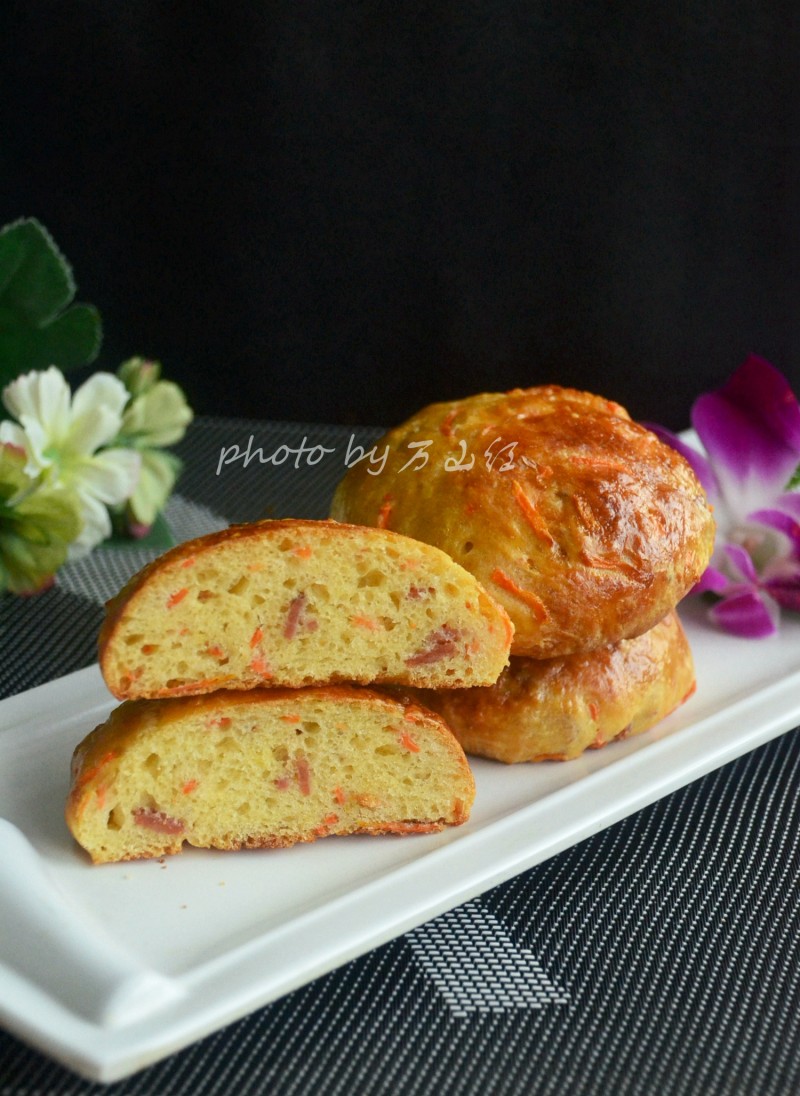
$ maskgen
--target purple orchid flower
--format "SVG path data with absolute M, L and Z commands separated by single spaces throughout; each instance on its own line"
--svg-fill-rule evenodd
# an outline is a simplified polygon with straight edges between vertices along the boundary
M 800 405 L 783 374 L 766 361 L 752 354 L 721 388 L 698 397 L 693 406 L 690 420 L 706 453 L 700 452 L 660 426 L 649 426 L 690 462 L 713 506 L 718 529 L 714 556 L 692 593 L 711 592 L 719 597 L 709 614 L 723 630 L 752 639 L 776 633 L 781 607 L 800 612 L 800 493 L 794 489 L 800 465 Z

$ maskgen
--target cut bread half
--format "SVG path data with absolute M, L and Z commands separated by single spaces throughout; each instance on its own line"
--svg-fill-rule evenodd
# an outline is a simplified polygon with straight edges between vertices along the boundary
M 118 699 L 151 698 L 266 686 L 300 687 L 338 682 L 382 682 L 441 688 L 494 683 L 507 662 L 513 629 L 507 614 L 469 573 L 439 549 L 389 531 L 326 521 L 282 520 L 239 525 L 177 546 L 146 567 L 109 603 L 99 640 L 99 661 L 108 688 Z
M 162 856 L 181 851 L 183 845 L 230 850 L 246 848 L 287 846 L 329 835 L 427 833 L 467 820 L 475 794 L 473 778 L 461 747 L 440 717 L 412 703 L 404 703 L 367 689 L 333 686 L 321 688 L 257 690 L 122 704 L 75 749 L 66 817 L 71 832 L 96 863 Z

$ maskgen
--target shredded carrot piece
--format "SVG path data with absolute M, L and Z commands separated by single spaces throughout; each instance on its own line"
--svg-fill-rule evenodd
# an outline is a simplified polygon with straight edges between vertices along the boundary
M 532 609 L 537 620 L 544 621 L 548 615 L 546 608 L 541 601 L 533 592 L 520 587 L 502 569 L 496 568 L 490 576 L 492 581 L 497 585 L 511 593 L 527 604 Z
M 599 710 L 598 705 L 594 702 L 589 702 L 588 706 L 590 714 L 594 722 L 597 722 L 599 714 Z
M 195 790 L 198 786 L 199 782 L 197 779 L 189 779 L 184 785 L 181 792 L 185 795 L 189 794 Z
M 400 744 L 409 751 L 415 753 L 420 752 L 420 747 L 417 743 L 407 731 L 403 730 L 399 737 Z
M 606 457 L 587 455 L 572 455 L 570 459 L 572 463 L 589 468 L 593 470 L 623 472 L 628 471 L 622 462 Z
M 381 505 L 376 523 L 378 528 L 387 528 L 391 513 L 394 506 L 394 500 L 391 494 L 385 495 Z
M 213 657 L 220 658 L 224 657 L 224 652 L 220 645 L 216 644 L 212 645 L 208 644 L 206 648 L 207 653 Z
M 407 711 L 404 716 L 405 721 L 415 724 L 420 724 L 425 722 L 425 717 L 421 712 L 411 711 Z
M 377 631 L 381 629 L 379 623 L 370 617 L 361 615 L 355 615 L 350 617 L 351 624 L 373 631 Z
M 293 723 L 300 722 L 301 716 L 297 713 L 292 713 L 288 714 L 285 714 L 280 717 L 282 721 Z
M 157 649 L 157 645 L 153 644 L 144 644 L 140 649 L 141 653 L 147 655 L 151 654 Z
M 167 600 L 167 607 L 170 609 L 179 604 L 188 594 L 188 588 L 183 588 L 172 593 Z
M 109 751 L 101 758 L 97 764 L 82 774 L 78 783 L 81 788 L 93 779 L 108 762 L 116 758 L 118 755 L 116 751 Z
M 636 567 L 629 563 L 618 558 L 609 560 L 591 553 L 584 547 L 580 553 L 580 557 L 583 563 L 589 566 L 602 570 L 618 571 L 629 576 L 634 577 L 638 575 Z
M 452 436 L 452 425 L 457 413 L 457 409 L 452 409 L 445 417 L 440 424 L 439 428 L 442 435 L 446 437 Z
M 537 537 L 551 546 L 555 543 L 553 538 L 536 508 L 518 480 L 512 480 L 512 489 L 515 499 L 524 517 Z
M 214 717 L 210 717 L 206 722 L 206 726 L 211 726 L 226 727 L 230 725 L 231 721 L 230 717 L 224 716 L 218 716 Z
M 106 789 L 103 785 L 96 788 L 97 806 L 98 810 L 102 810 L 105 804 L 106 793 Z
M 307 559 L 311 557 L 313 549 L 307 545 L 302 545 L 294 548 L 292 553 L 296 556 L 303 559 Z
M 253 657 L 250 663 L 250 668 L 256 673 L 264 677 L 272 677 L 272 672 L 270 666 L 263 654 L 257 652 Z
M 338 815 L 334 813 L 330 813 L 323 819 L 323 823 L 328 826 L 333 825 L 338 822 Z
M 255 647 L 258 643 L 260 643 L 263 637 L 263 629 L 259 624 L 254 631 L 251 637 L 249 642 L 251 649 Z
M 196 561 L 196 556 L 191 556 L 180 563 L 181 568 L 187 568 L 194 565 Z
M 336 802 L 341 805 L 345 803 L 347 797 L 341 787 L 338 786 L 333 789 L 333 796 Z

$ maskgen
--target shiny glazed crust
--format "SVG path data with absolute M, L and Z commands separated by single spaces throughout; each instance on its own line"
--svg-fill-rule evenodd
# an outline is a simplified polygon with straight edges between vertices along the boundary
M 286 846 L 331 835 L 427 833 L 467 821 L 474 797 L 474 781 L 461 747 L 438 715 L 363 688 L 333 686 L 324 688 L 256 690 L 162 700 L 125 702 L 79 744 L 74 753 L 66 818 L 70 831 L 96 863 L 160 856 L 180 852 L 184 845 L 228 850 Z
M 418 691 L 414 694 L 420 702 L 440 713 L 468 753 L 507 762 L 570 760 L 588 749 L 647 730 L 668 715 L 691 695 L 695 687 L 693 661 L 688 643 L 677 614 L 673 612 L 645 634 L 593 652 L 549 660 L 534 660 L 515 656 L 495 686 L 445 692 Z
M 704 492 L 686 461 L 651 432 L 632 422 L 622 406 L 587 393 L 552 386 L 483 395 L 426 407 L 376 443 L 376 457 L 388 456 L 380 474 L 370 474 L 365 460 L 351 467 L 338 487 L 330 514 L 337 519 L 390 528 L 440 547 L 471 572 L 506 609 L 515 627 L 511 653 L 545 659 L 595 649 L 647 631 L 680 601 L 704 571 L 713 550 L 714 524 Z
M 507 663 L 512 631 L 506 612 L 483 590 L 474 576 L 438 549 L 393 532 L 326 521 L 281 520 L 236 526 L 174 547 L 135 576 L 109 604 L 99 639 L 99 663 L 109 690 L 119 699 L 153 698 L 269 686 L 299 687 L 337 682 L 372 683 L 382 681 L 437 687 L 493 683 Z

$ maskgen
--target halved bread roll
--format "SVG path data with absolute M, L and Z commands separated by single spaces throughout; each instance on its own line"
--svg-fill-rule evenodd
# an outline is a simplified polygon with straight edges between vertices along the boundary
M 146 567 L 109 603 L 99 640 L 99 662 L 109 690 L 120 699 L 151 698 L 266 686 L 298 687 L 336 682 L 385 682 L 434 687 L 450 687 L 492 683 L 506 665 L 513 630 L 505 611 L 487 595 L 476 579 L 440 550 L 392 532 L 326 521 L 280 520 L 241 525 L 179 545 Z
M 286 846 L 330 835 L 432 832 L 467 820 L 474 797 L 474 780 L 461 748 L 439 715 L 363 688 L 333 686 L 324 688 L 256 690 L 122 704 L 75 749 L 66 818 L 74 837 L 97 863 L 161 856 L 181 851 L 183 845 L 222 849 Z
M 695 689 L 694 665 L 689 645 L 677 614 L 673 611 L 646 634 L 588 653 L 547 660 L 513 657 L 495 686 L 447 692 L 418 691 L 413 696 L 442 715 L 468 753 L 511 763 L 530 761 L 573 759 L 589 748 L 598 748 L 615 739 L 641 733 L 663 719 L 689 697 Z

